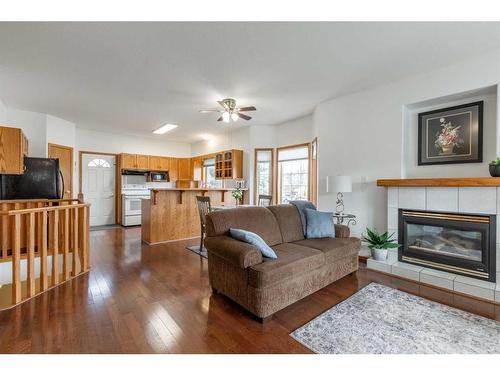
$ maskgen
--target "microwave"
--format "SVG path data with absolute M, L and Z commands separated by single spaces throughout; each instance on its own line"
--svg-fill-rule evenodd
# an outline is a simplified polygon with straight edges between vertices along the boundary
M 169 176 L 168 172 L 150 172 L 150 181 L 153 182 L 169 182 Z

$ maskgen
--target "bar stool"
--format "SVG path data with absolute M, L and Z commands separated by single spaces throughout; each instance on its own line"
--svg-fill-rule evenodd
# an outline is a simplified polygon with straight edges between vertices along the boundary
M 200 252 L 200 257 L 203 250 L 203 245 L 204 237 L 206 233 L 206 215 L 212 211 L 211 207 L 210 198 L 211 197 L 205 196 L 196 196 L 197 205 L 200 218 L 201 229 Z

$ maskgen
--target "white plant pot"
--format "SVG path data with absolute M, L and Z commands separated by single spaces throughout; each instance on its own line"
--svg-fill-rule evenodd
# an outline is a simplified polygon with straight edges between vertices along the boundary
M 372 258 L 375 260 L 380 261 L 384 261 L 387 259 L 388 253 L 388 249 L 371 249 Z

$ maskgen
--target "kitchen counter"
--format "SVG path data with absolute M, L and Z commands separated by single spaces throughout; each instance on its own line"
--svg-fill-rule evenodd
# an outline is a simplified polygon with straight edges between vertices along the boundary
M 235 189 L 229 188 L 153 188 L 151 191 L 151 199 L 142 199 L 142 239 L 144 243 L 153 244 L 191 238 L 200 237 L 200 222 L 196 199 L 196 196 L 209 196 L 212 205 L 220 205 L 225 202 L 234 203 L 234 199 L 230 193 Z M 243 203 L 248 189 L 241 189 L 244 196 Z

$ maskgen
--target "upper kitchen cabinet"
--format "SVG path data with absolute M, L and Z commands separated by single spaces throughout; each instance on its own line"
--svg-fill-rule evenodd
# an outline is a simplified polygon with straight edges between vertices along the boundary
M 243 150 L 235 150 L 231 150 L 220 152 L 215 155 L 215 169 L 216 179 L 239 179 L 243 178 Z
M 197 157 L 191 159 L 192 179 L 192 180 L 197 181 L 201 181 L 202 179 L 203 158 L 199 157 Z
M 170 158 L 166 157 L 158 156 L 150 156 L 149 159 L 149 169 L 153 171 L 169 171 L 170 167 Z
M 177 158 L 169 158 L 169 177 L 170 181 L 176 181 L 178 178 L 179 159 Z
M 136 155 L 134 154 L 127 154 L 123 153 L 121 154 L 120 155 L 120 164 L 122 169 L 135 169 L 136 167 Z
M 136 159 L 137 169 L 144 170 L 148 170 L 149 168 L 149 156 L 147 155 L 138 155 L 140 154 L 136 155 Z
M 130 154 L 122 153 L 120 156 L 120 161 L 121 169 L 130 169 L 149 170 L 149 156 L 147 155 Z
M 24 170 L 24 157 L 28 155 L 28 141 L 21 129 L 2 126 L 0 126 L 0 174 L 23 174 Z
M 178 158 L 178 179 L 183 180 L 190 180 L 192 179 L 191 172 L 191 159 L 189 158 Z

